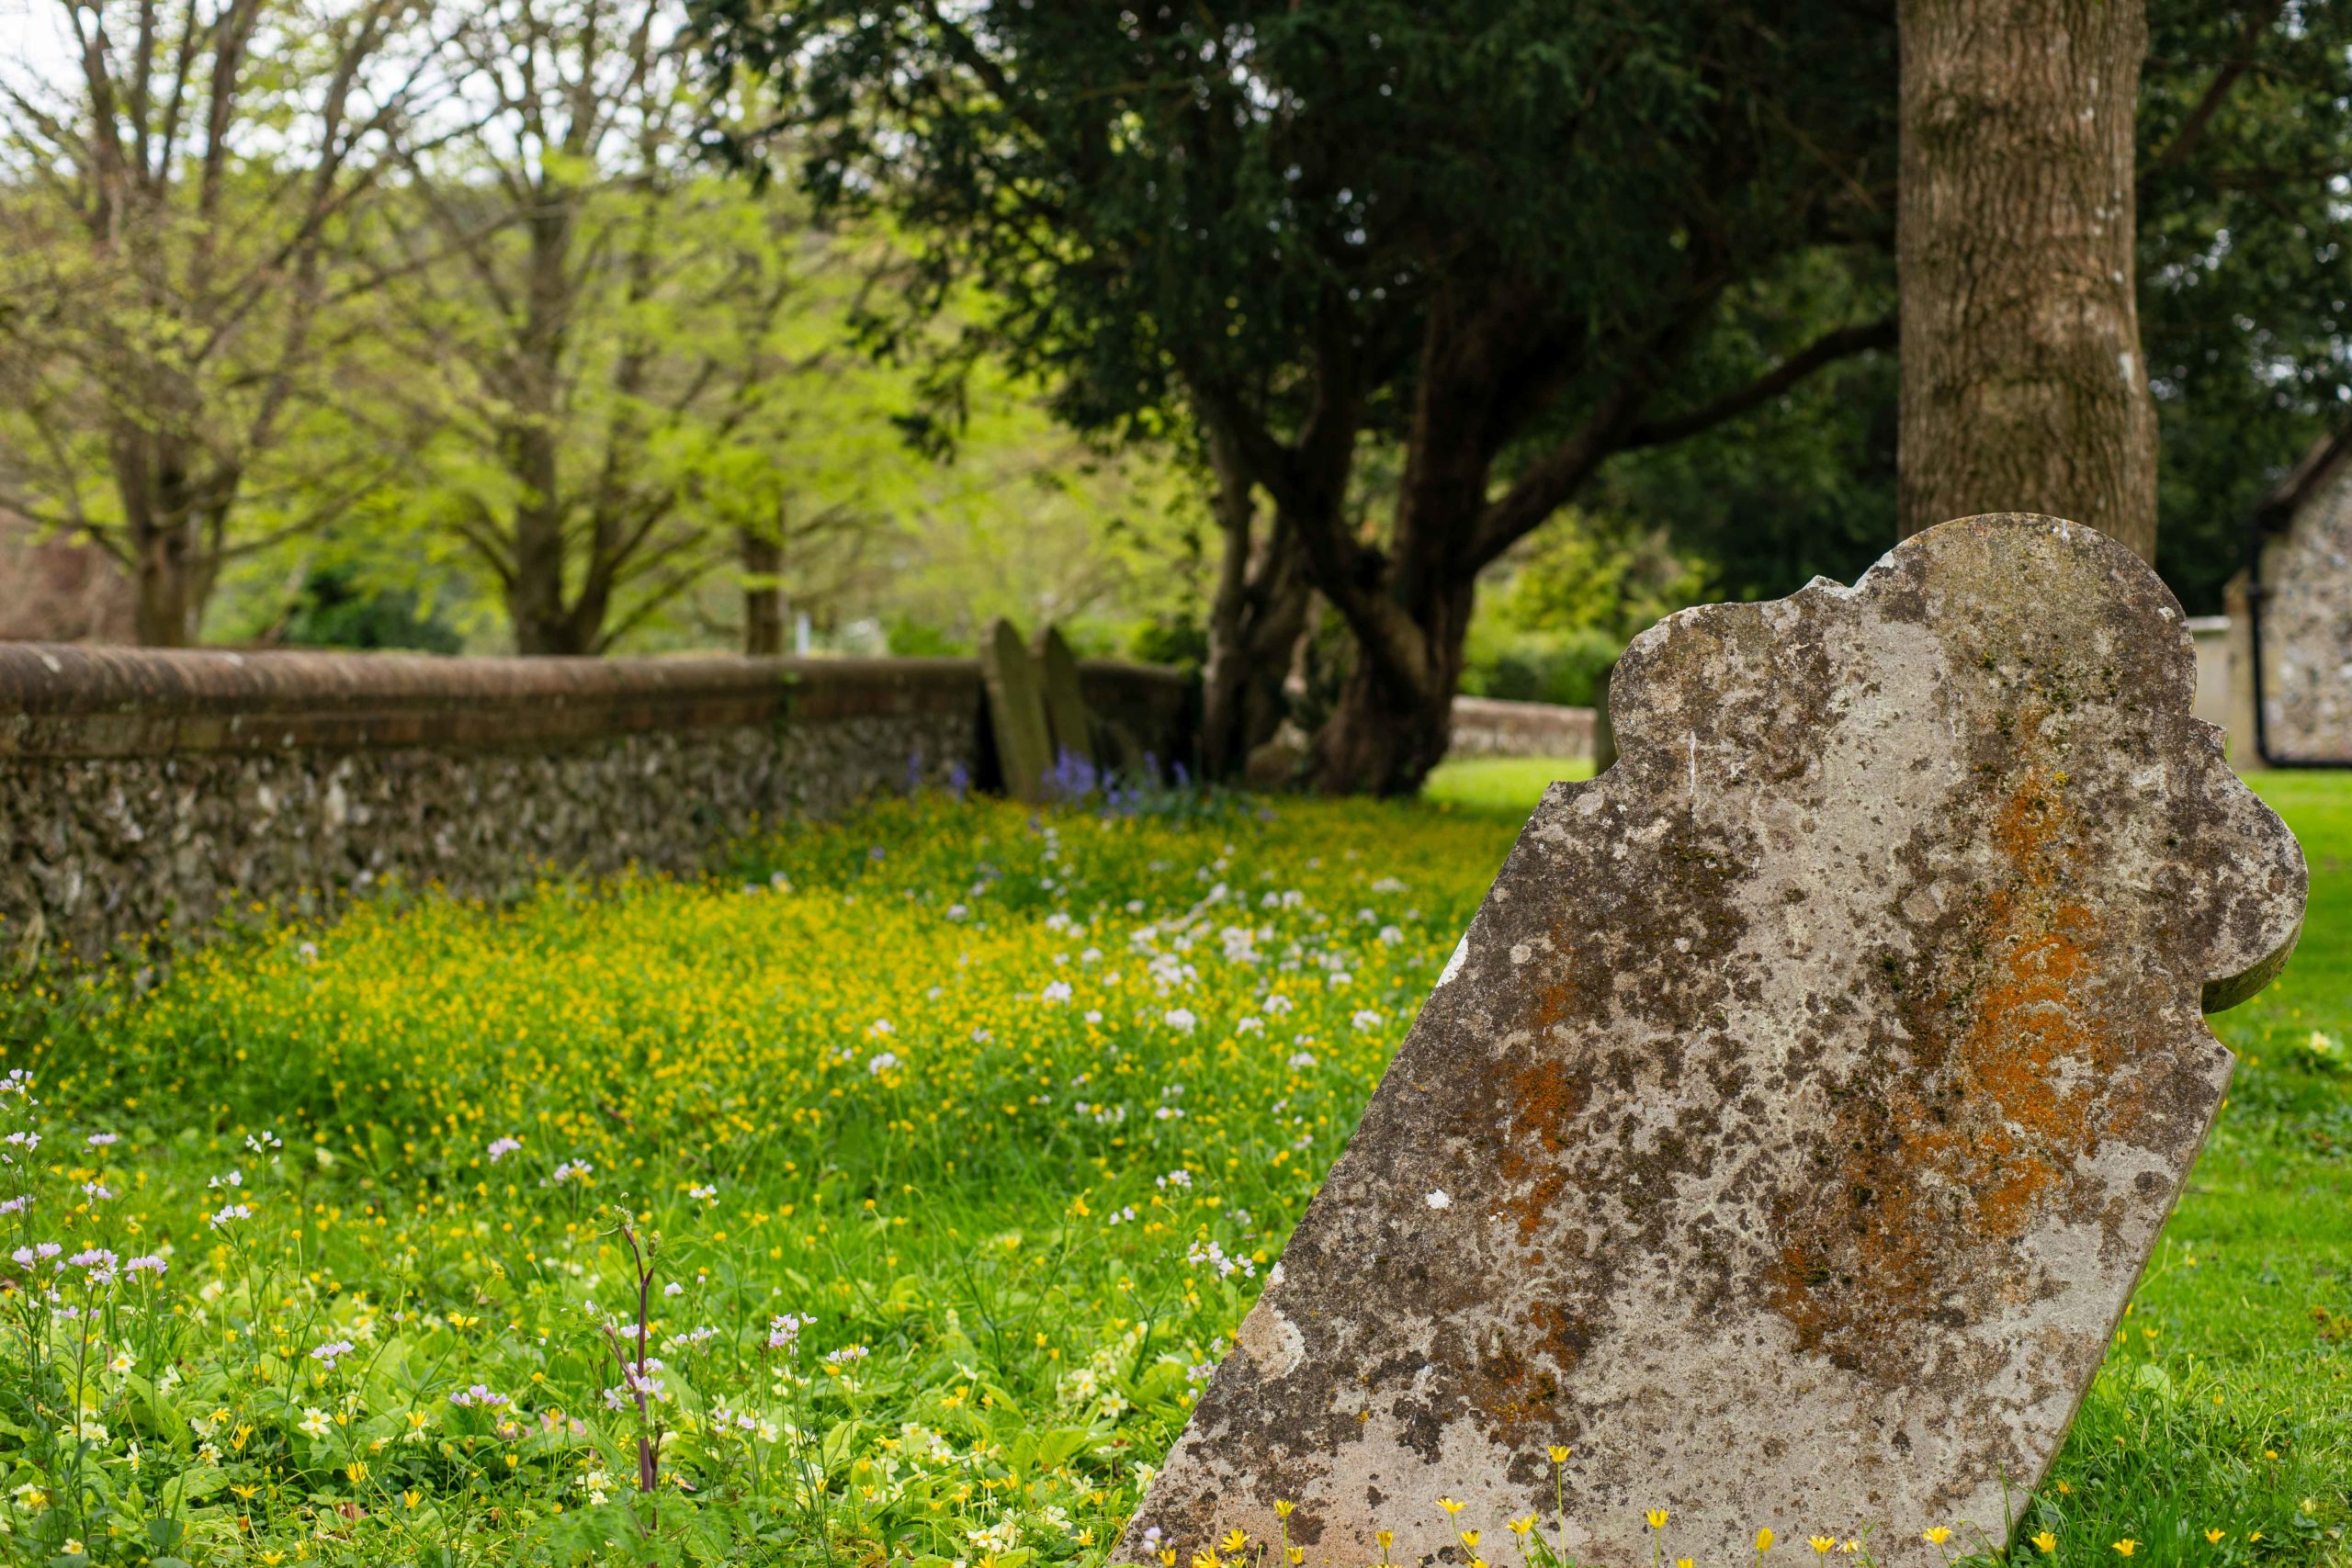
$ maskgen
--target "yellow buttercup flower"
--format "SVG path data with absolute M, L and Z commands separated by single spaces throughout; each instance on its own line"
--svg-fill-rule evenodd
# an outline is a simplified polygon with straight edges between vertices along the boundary
M 1536 1521 L 1536 1516 L 1531 1513 L 1521 1517 L 1508 1521 L 1507 1528 L 1523 1540 L 1530 1534 Z
M 1668 1510 L 1660 1508 L 1654 1508 L 1646 1511 L 1645 1517 L 1648 1527 L 1654 1530 L 1662 1530 L 1669 1517 Z
M 1776 1540 L 1775 1532 L 1768 1526 L 1758 1530 L 1755 1539 L 1755 1549 L 1759 1555 L 1769 1551 Z
M 1476 1530 L 1460 1531 L 1460 1538 L 1465 1547 L 1475 1551 L 1481 1539 L 1481 1532 Z
M 1286 1557 L 1291 1568 L 1298 1568 L 1303 1562 L 1305 1554 L 1304 1548 L 1294 1546 L 1286 1550 Z
M 1219 1544 L 1225 1552 L 1239 1553 L 1246 1543 L 1247 1538 L 1244 1531 L 1237 1528 L 1229 1531 Z
M 1950 1538 L 1951 1533 L 1949 1528 L 1939 1525 L 1928 1529 L 1922 1532 L 1923 1538 L 1928 1543 L 1942 1546 Z
M 2218 1529 L 2210 1529 L 2205 1531 L 2205 1536 L 2210 1544 L 2218 1544 L 2226 1537 L 2226 1532 Z
M 1393 1532 L 1385 1529 L 1375 1531 L 1375 1540 L 1385 1551 L 1392 1546 L 1394 1539 Z
M 2138 1542 L 2131 1537 L 2112 1542 L 2112 1549 L 2119 1554 L 2127 1558 L 2134 1554 Z
M 1550 1460 L 1555 1464 L 1563 1463 L 1572 1451 L 1570 1447 L 1559 1445 L 1552 1445 L 1547 1450 Z
M 1295 1509 L 1295 1504 L 1286 1500 L 1278 1499 L 1273 1506 L 1278 1518 L 1287 1519 Z
M 2054 1553 L 2056 1540 L 2055 1535 L 2045 1529 L 2030 1538 L 2035 1546 L 2045 1554 Z
M 1446 1496 L 1441 1496 L 1437 1501 L 1439 1506 L 1451 1515 L 1458 1515 L 1465 1506 L 1464 1503 Z
M 1824 1535 L 1815 1535 L 1808 1538 L 1809 1543 L 1818 1555 L 1826 1555 L 1836 1547 L 1837 1543 L 1835 1537 Z

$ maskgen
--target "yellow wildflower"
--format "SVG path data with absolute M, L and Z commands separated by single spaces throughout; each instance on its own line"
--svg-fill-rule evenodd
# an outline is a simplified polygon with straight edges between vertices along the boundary
M 1661 1508 L 1653 1508 L 1645 1511 L 1645 1517 L 1649 1528 L 1655 1530 L 1662 1530 L 1669 1517 L 1668 1510 Z
M 2112 1542 L 2112 1548 L 2118 1554 L 2128 1558 L 2134 1554 L 2138 1542 L 2130 1537 Z
M 1923 1539 L 1928 1543 L 1939 1546 L 1943 1545 L 1950 1538 L 1951 1532 L 1949 1528 L 1939 1525 L 1929 1528 L 1923 1531 Z
M 2045 1529 L 2030 1538 L 2035 1546 L 2045 1554 L 2054 1553 L 2056 1540 L 2055 1535 Z

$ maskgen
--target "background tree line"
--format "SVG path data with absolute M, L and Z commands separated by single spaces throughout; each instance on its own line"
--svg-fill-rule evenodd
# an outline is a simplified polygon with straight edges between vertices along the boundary
M 729 640 L 757 652 L 786 643 L 784 603 L 865 605 L 889 647 L 958 648 L 986 611 L 1097 615 L 1094 642 L 1204 662 L 1209 765 L 1339 788 L 1411 789 L 1441 754 L 1456 689 L 1587 700 L 1616 647 L 1679 602 L 1786 592 L 1817 571 L 1848 580 L 1910 523 L 1978 485 L 2018 484 L 2056 428 L 2093 488 L 2076 508 L 2150 551 L 2193 609 L 2215 609 L 2255 497 L 2344 407 L 2352 15 L 2297 3 L 2016 7 L 2007 39 L 2065 38 L 2070 53 L 1971 60 L 1965 0 L 1601 5 L 1571 0 L 1256 0 L 1106 6 L 523 0 L 438 12 L 423 0 L 117 0 L 72 12 L 79 62 L 70 78 L 8 82 L 0 296 L 0 504 L 104 547 L 137 580 L 142 639 L 190 639 L 226 583 L 243 583 L 240 626 L 325 567 L 466 605 L 524 652 Z M 1959 177 L 2072 138 L 2065 154 L 2124 188 L 2069 210 L 2120 210 L 2075 233 L 2023 189 Z M 2074 278 L 2062 344 L 1923 310 Z

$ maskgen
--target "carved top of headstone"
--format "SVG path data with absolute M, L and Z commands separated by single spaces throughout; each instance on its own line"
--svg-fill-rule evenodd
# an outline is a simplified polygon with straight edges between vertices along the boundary
M 1043 682 L 1044 699 L 1056 763 L 1068 752 L 1091 764 L 1096 758 L 1088 710 L 1084 701 L 1078 661 L 1057 626 L 1049 626 L 1041 637 L 1036 658 Z
M 1019 634 L 1007 619 L 993 620 L 980 646 L 980 664 L 993 739 L 1008 797 L 1034 805 L 1046 798 L 1046 779 L 1054 761 L 1037 668 Z
M 2199 1017 L 2248 997 L 2281 967 L 2300 928 L 2306 872 L 2291 834 L 2224 766 L 2217 730 L 2192 719 L 2193 647 L 2174 597 L 2128 550 L 2077 524 L 2007 513 L 1953 522 L 1903 543 L 1849 589 L 1819 580 L 1785 601 L 1685 610 L 1635 640 L 1611 682 L 1621 761 L 1595 782 L 1554 785 L 1533 816 L 1113 1559 L 1194 1551 L 1230 1528 L 1274 1540 L 1278 1498 L 1311 1564 L 1377 1562 L 1382 1526 L 1406 1563 L 1533 1511 L 1553 1528 L 1552 1445 L 1562 1446 L 1568 1551 L 1611 1568 L 1652 1562 L 1645 1509 L 1668 1509 L 1663 1555 L 1736 1563 L 1763 1526 L 1786 1538 L 1866 1529 L 1882 1562 L 1937 1562 L 1923 1527 L 2003 1533 L 2004 1489 L 2036 1485 L 2062 1438 L 2216 1111 L 2233 1061 Z

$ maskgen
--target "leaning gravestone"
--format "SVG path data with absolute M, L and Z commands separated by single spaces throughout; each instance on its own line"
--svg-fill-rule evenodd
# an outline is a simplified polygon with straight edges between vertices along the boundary
M 990 725 L 1006 795 L 1021 803 L 1036 804 L 1046 800 L 1053 758 L 1036 666 L 1012 623 L 1001 617 L 992 623 L 980 649 L 980 664 Z
M 1552 1445 L 1565 1447 L 1566 1549 L 1580 1562 L 1631 1568 L 1655 1562 L 1645 1510 L 1667 1509 L 1662 1554 L 1736 1564 L 1759 1529 L 1869 1537 L 1882 1562 L 1937 1562 L 1923 1527 L 2002 1538 L 2008 1512 L 2045 1473 L 2205 1134 L 2233 1064 L 2199 1016 L 2248 998 L 2281 967 L 2299 931 L 2306 874 L 2290 833 L 2224 766 L 2219 732 L 2190 717 L 2194 653 L 2177 604 L 2146 566 L 2100 534 L 2049 517 L 1997 515 L 1952 522 L 1902 544 L 1849 590 L 1820 580 L 1786 601 L 1686 610 L 1635 640 L 1611 682 L 1620 761 L 1595 782 L 1554 786 L 1537 809 L 1113 1559 L 1182 1561 L 1232 1528 L 1272 1542 L 1283 1527 L 1315 1565 L 1415 1561 L 1533 1512 L 1554 1531 Z
M 1066 754 L 1074 755 L 1091 767 L 1096 761 L 1091 717 L 1084 700 L 1078 661 L 1057 626 L 1049 626 L 1042 636 L 1035 657 L 1042 676 L 1045 705 L 1055 761 L 1057 765 Z

